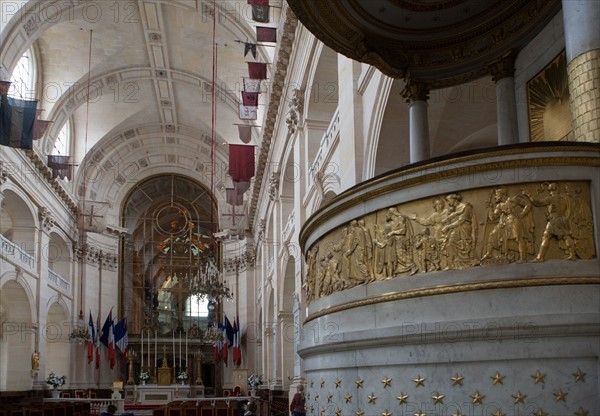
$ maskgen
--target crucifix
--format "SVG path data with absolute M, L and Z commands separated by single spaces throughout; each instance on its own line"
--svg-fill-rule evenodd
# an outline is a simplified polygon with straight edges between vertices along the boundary
M 236 226 L 236 217 L 238 217 L 243 218 L 245 215 L 245 213 L 237 214 L 236 212 L 235 205 L 233 205 L 232 208 L 232 213 L 225 213 L 221 215 L 224 217 L 231 217 L 232 219 L 232 225 Z
M 189 293 L 189 289 L 186 287 L 184 287 L 184 279 L 180 277 L 177 273 L 174 273 L 172 277 L 173 279 L 177 279 L 169 289 L 165 289 L 177 296 L 176 308 L 177 306 L 177 326 L 176 331 L 180 333 L 184 332 L 183 331 L 183 320 L 184 300 L 185 296 Z
M 85 218 L 85 217 L 89 217 L 89 224 L 87 224 L 91 227 L 93 224 L 93 219 L 96 218 L 103 218 L 103 215 L 94 215 L 94 210 L 95 206 L 93 204 L 90 209 L 89 214 L 82 213 L 81 216 Z

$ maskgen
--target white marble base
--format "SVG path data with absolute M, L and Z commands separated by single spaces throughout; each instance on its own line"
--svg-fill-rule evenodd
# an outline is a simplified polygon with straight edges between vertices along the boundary
M 190 396 L 190 385 L 179 385 L 175 384 L 168 386 L 160 386 L 153 384 L 146 384 L 148 385 L 134 386 L 132 401 L 136 403 L 159 404 L 165 404 L 180 398 L 186 398 Z

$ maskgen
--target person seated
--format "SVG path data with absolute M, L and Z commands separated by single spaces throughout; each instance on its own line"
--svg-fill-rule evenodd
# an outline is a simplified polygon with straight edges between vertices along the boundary
M 107 406 L 106 411 L 102 411 L 104 412 L 100 413 L 100 416 L 115 416 L 118 409 L 115 405 L 111 404 Z

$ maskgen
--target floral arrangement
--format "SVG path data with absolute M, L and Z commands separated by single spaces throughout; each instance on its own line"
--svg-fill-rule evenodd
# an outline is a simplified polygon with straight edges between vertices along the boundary
M 248 378 L 247 382 L 249 383 L 247 384 L 253 388 L 255 388 L 263 384 L 262 374 L 251 374 Z
M 88 328 L 82 325 L 81 325 L 74 327 L 72 331 L 69 335 L 70 340 L 83 344 L 89 340 L 91 336 Z
M 185 380 L 189 377 L 188 376 L 186 371 L 182 371 L 177 375 L 177 379 L 181 380 Z
M 51 372 L 48 376 L 46 380 L 46 383 L 53 386 L 55 388 L 59 387 L 66 383 L 66 376 L 63 375 L 59 377 L 53 372 Z

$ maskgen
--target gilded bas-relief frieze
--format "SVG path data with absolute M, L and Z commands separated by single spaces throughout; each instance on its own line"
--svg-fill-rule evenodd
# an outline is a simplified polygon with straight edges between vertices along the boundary
M 334 230 L 315 243 L 306 253 L 307 275 L 303 285 L 309 301 L 361 284 L 420 273 L 462 269 L 512 263 L 541 262 L 551 259 L 588 260 L 595 256 L 592 212 L 590 208 L 589 183 L 583 182 L 548 182 L 494 187 L 441 195 L 387 208 L 354 220 Z

